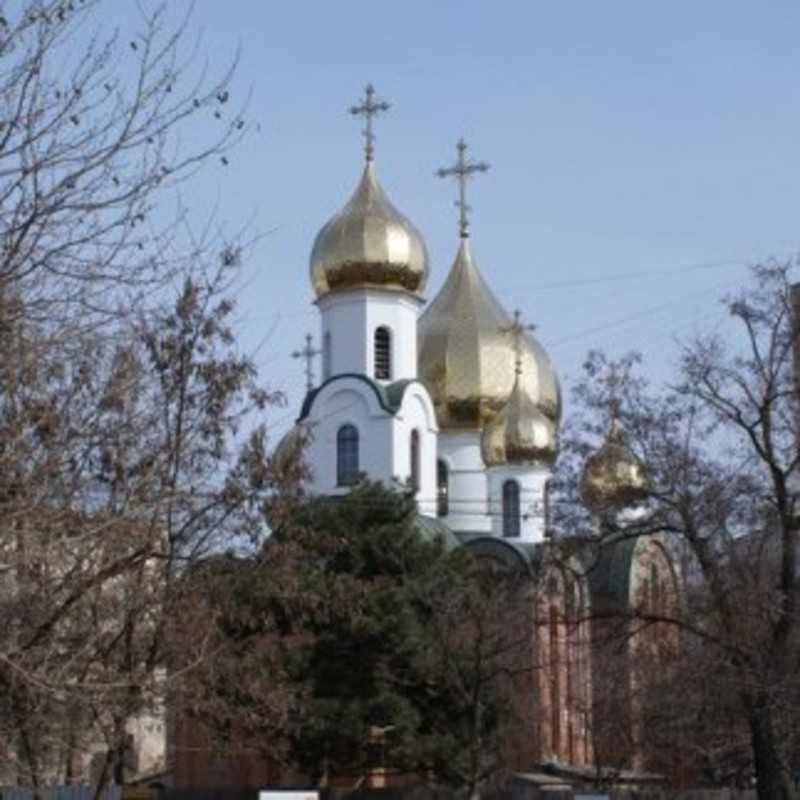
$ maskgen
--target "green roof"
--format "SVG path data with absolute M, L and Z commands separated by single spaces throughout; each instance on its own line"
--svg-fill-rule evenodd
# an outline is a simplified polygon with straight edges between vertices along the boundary
M 319 386 L 313 389 L 307 394 L 303 403 L 298 422 L 304 420 L 309 414 L 317 395 L 330 384 L 343 379 L 355 379 L 364 383 L 372 389 L 381 407 L 388 413 L 393 416 L 398 412 L 401 406 L 406 389 L 411 383 L 421 383 L 414 379 L 405 379 L 396 381 L 386 385 L 380 384 L 365 375 L 357 373 L 342 373 L 328 379 Z

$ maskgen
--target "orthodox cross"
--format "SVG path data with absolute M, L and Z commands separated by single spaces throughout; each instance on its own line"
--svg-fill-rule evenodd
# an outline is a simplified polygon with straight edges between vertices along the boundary
M 624 379 L 624 368 L 618 363 L 613 363 L 609 365 L 605 378 L 600 379 L 607 389 L 610 418 L 611 416 L 612 427 L 618 424 L 619 420 L 621 405 L 621 400 L 620 395 Z
M 305 346 L 300 350 L 293 351 L 291 355 L 294 358 L 303 358 L 306 363 L 305 369 L 306 383 L 306 387 L 309 392 L 313 389 L 314 384 L 313 365 L 313 359 L 322 351 L 313 347 L 313 338 L 311 334 L 307 334 L 305 338 Z
M 500 327 L 500 333 L 512 335 L 515 358 L 515 373 L 518 377 L 522 371 L 522 340 L 526 332 L 535 330 L 535 325 L 531 324 L 522 324 L 521 319 L 521 312 L 516 308 L 513 313 L 513 321 L 510 325 Z
M 389 109 L 392 104 L 376 98 L 374 88 L 371 84 L 367 84 L 365 91 L 365 98 L 361 105 L 353 106 L 349 108 L 349 113 L 356 116 L 365 116 L 365 127 L 363 133 L 365 140 L 365 153 L 367 162 L 372 162 L 374 153 L 374 134 L 372 128 L 372 120 L 374 116 Z
M 486 172 L 489 168 L 489 163 L 469 161 L 465 156 L 467 146 L 462 138 L 457 143 L 458 158 L 456 164 L 450 167 L 438 169 L 435 174 L 441 178 L 455 176 L 459 185 L 459 198 L 455 203 L 460 213 L 459 223 L 460 237 L 467 239 L 468 235 L 470 206 L 466 203 L 466 187 L 467 181 L 475 172 Z

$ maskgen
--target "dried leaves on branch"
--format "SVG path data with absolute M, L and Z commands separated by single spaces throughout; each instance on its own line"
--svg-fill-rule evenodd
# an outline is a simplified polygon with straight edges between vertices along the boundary
M 657 393 L 635 374 L 636 358 L 622 365 L 629 375 L 621 389 L 620 419 L 632 449 L 648 468 L 649 498 L 638 514 L 618 515 L 601 520 L 605 539 L 657 535 L 670 546 L 677 563 L 683 563 L 686 598 L 669 613 L 654 614 L 634 608 L 630 613 L 636 625 L 670 625 L 686 640 L 686 663 L 653 696 L 661 705 L 650 709 L 688 760 L 711 776 L 756 774 L 759 798 L 781 798 L 790 795 L 798 741 L 795 721 L 800 707 L 800 614 L 800 530 L 798 526 L 798 419 L 798 309 L 793 306 L 792 278 L 796 264 L 755 267 L 750 285 L 726 301 L 731 321 L 729 335 L 707 334 L 683 344 L 674 387 Z M 593 354 L 587 365 L 587 378 L 577 391 L 584 419 L 570 451 L 583 457 L 606 427 L 610 404 L 608 390 L 599 379 L 610 366 L 600 354 Z M 574 487 L 559 508 L 564 530 L 586 530 L 590 522 L 575 503 L 576 470 L 565 469 L 564 485 Z M 671 700 L 679 690 L 695 713 Z M 737 747 L 726 749 L 723 745 L 732 728 Z M 713 672 L 713 681 L 698 677 L 705 669 Z M 652 727 L 651 741 L 665 741 Z
M 216 79 L 184 55 L 187 19 L 170 29 L 165 8 L 143 9 L 136 30 L 108 35 L 103 26 L 115 13 L 113 3 L 32 0 L 8 9 L 0 20 L 0 411 L 0 613 L 8 623 L 0 634 L 0 781 L 32 785 L 89 777 L 89 756 L 101 784 L 129 768 L 131 721 L 162 714 L 173 642 L 168 627 L 181 601 L 182 575 L 189 565 L 224 547 L 256 546 L 265 534 L 264 507 L 273 502 L 279 480 L 269 461 L 265 427 L 248 430 L 281 395 L 261 388 L 251 362 L 237 352 L 231 328 L 233 305 L 228 298 L 241 251 L 237 242 L 192 238 L 175 190 L 207 161 L 215 166 L 244 130 L 244 122 L 232 110 L 231 68 L 223 67 Z
M 29 1 L 12 16 L 10 10 L 0 23 L 0 285 L 25 289 L 28 316 L 35 312 L 49 321 L 65 304 L 82 303 L 85 312 L 111 312 L 126 294 L 171 279 L 178 261 L 195 254 L 172 249 L 183 210 L 171 210 L 163 190 L 176 187 L 211 157 L 222 157 L 241 134 L 244 120 L 229 108 L 231 67 L 222 69 L 219 78 L 210 78 L 191 53 L 185 54 L 185 23 L 170 31 L 165 22 L 166 6 L 142 15 L 139 28 L 126 43 L 121 32 L 109 36 L 100 24 L 114 13 L 106 2 Z

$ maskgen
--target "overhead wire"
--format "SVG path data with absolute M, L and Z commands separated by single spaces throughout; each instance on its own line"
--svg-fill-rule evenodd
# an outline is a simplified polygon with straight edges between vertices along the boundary
M 557 348 L 574 341 L 625 325 L 631 322 L 637 322 L 643 319 L 652 319 L 653 314 L 667 309 L 678 303 L 682 303 L 688 298 L 697 296 L 701 294 L 707 294 L 708 289 L 704 289 L 682 294 L 663 303 L 652 306 L 627 316 L 607 321 L 599 325 L 593 326 L 566 337 L 547 343 L 548 349 Z M 709 312 L 704 312 L 699 315 L 693 315 L 681 323 L 681 327 L 685 327 L 701 319 L 709 316 Z M 302 377 L 298 371 L 296 379 L 291 381 L 298 388 Z M 281 422 L 289 420 L 294 414 L 288 413 L 279 418 Z M 275 328 L 273 328 L 270 335 L 274 332 Z M 341 413 L 340 411 L 330 413 Z
M 682 294 L 669 300 L 623 317 L 610 320 L 547 343 L 547 348 L 558 348 L 566 344 L 616 328 L 645 319 L 651 320 L 654 315 L 688 299 L 700 295 L 708 295 L 710 289 L 706 288 Z M 560 282 L 538 285 L 539 289 L 569 288 L 579 285 L 586 285 L 611 282 L 636 277 L 647 277 L 657 274 L 672 274 L 711 269 L 734 265 L 743 266 L 763 259 L 727 259 L 710 262 L 702 262 L 680 268 L 658 272 L 644 270 L 594 278 Z M 310 308 L 300 312 L 280 312 L 263 318 L 276 320 L 275 324 L 259 341 L 251 353 L 251 357 L 256 356 L 271 336 L 275 333 L 282 319 L 313 314 L 315 309 Z M 713 312 L 704 311 L 700 314 L 695 314 L 666 330 L 661 333 L 673 333 L 679 328 L 684 328 L 712 316 Z M 279 430 L 287 423 L 296 418 L 296 412 L 292 411 L 271 420 L 268 428 Z M 297 390 L 304 394 L 300 386 L 302 378 L 298 371 L 296 378 L 291 379 L 293 393 Z M 346 405 L 323 415 L 321 420 L 348 410 Z M 273 356 L 268 363 L 274 363 L 279 357 Z M 721 316 L 725 312 L 720 312 L 715 316 Z
M 674 275 L 718 268 L 728 266 L 737 266 L 744 267 L 774 259 L 787 259 L 797 254 L 797 249 L 790 252 L 784 252 L 776 255 L 745 258 L 733 258 L 702 262 L 686 265 L 682 267 L 672 267 L 656 270 L 652 269 L 624 272 L 587 278 L 579 278 L 542 284 L 513 284 L 499 287 L 499 289 L 507 289 L 511 290 L 528 289 L 539 291 L 566 288 L 573 288 L 584 285 L 595 285 L 639 278 L 650 278 L 661 275 Z
M 668 267 L 658 270 L 647 269 L 623 272 L 607 275 L 573 279 L 547 283 L 513 283 L 496 285 L 498 292 L 515 292 L 520 290 L 533 291 L 548 291 L 554 289 L 571 288 L 609 283 L 633 279 L 682 274 L 731 266 L 745 267 L 754 264 L 763 263 L 771 259 L 787 259 L 796 254 L 796 250 L 789 252 L 785 251 L 777 255 L 734 258 L 707 261 L 676 267 Z M 250 314 L 241 317 L 241 321 L 260 321 L 284 318 L 290 318 L 314 314 L 316 309 L 309 307 L 302 310 L 298 308 L 278 311 L 263 316 Z

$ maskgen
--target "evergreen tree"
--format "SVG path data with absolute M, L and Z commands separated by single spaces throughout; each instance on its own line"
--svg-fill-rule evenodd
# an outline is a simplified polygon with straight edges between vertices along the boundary
M 510 722 L 516 719 L 512 699 L 529 641 L 516 615 L 524 594 L 514 577 L 489 567 L 422 526 L 412 494 L 364 482 L 343 498 L 320 497 L 301 502 L 278 528 L 258 559 L 242 563 L 219 583 L 220 636 L 213 674 L 205 670 L 195 695 L 195 709 L 233 749 L 245 740 L 265 757 L 279 760 L 320 782 L 345 777 L 354 783 L 381 766 L 451 786 L 470 796 L 503 773 Z

